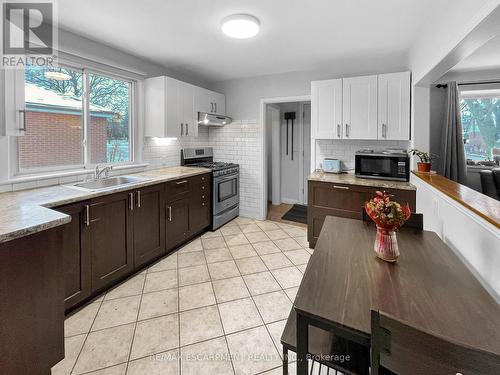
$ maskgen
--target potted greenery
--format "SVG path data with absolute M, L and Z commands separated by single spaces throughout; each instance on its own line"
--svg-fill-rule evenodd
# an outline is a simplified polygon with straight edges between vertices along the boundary
M 412 149 L 409 151 L 412 155 L 416 155 L 419 158 L 420 162 L 417 162 L 418 172 L 425 172 L 429 173 L 431 170 L 431 162 L 435 157 L 435 155 L 427 152 L 421 151 L 417 149 Z

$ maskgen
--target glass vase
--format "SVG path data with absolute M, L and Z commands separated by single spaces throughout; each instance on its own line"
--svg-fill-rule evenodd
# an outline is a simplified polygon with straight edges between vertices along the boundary
M 377 227 L 377 234 L 374 245 L 374 250 L 377 256 L 382 259 L 388 262 L 395 262 L 399 256 L 399 252 L 396 234 L 396 232 L 381 227 Z

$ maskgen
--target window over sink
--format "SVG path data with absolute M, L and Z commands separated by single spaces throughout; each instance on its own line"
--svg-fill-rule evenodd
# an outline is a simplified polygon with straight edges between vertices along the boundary
M 21 174 L 63 169 L 75 169 L 102 163 L 108 164 L 129 162 L 133 160 L 131 121 L 133 89 L 133 81 L 114 77 L 103 73 L 74 68 L 68 66 L 50 67 L 30 66 L 25 67 L 24 82 L 25 97 L 24 134 L 17 139 L 18 170 Z

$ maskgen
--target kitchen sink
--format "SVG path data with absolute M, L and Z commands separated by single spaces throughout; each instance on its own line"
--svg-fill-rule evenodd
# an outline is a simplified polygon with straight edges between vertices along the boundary
M 119 176 L 115 177 L 112 177 L 94 180 L 84 182 L 71 185 L 69 186 L 80 189 L 92 191 L 109 189 L 115 187 L 147 181 L 149 179 L 145 178 L 136 176 Z

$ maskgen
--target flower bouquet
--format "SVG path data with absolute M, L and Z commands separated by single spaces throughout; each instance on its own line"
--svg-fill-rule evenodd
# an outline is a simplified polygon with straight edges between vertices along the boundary
M 399 252 L 396 235 L 396 231 L 410 218 L 411 214 L 410 208 L 408 204 L 404 205 L 390 199 L 393 195 L 384 192 L 377 191 L 376 196 L 369 201 L 365 203 L 365 210 L 367 214 L 377 225 L 377 235 L 374 246 L 374 250 L 378 257 L 386 261 L 395 262 L 399 256 Z

